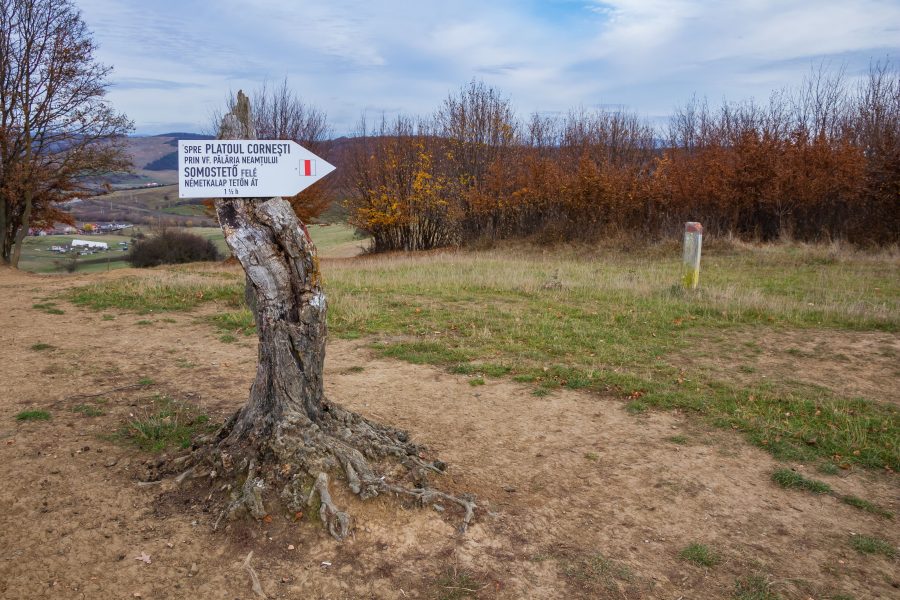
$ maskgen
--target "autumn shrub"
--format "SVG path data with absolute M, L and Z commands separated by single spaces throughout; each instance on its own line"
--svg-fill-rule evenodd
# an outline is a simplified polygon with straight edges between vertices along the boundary
M 165 230 L 153 237 L 136 241 L 127 257 L 132 266 L 141 268 L 158 266 L 164 264 L 176 264 L 201 261 L 214 261 L 221 260 L 222 256 L 214 242 L 192 233 L 173 230 Z
M 438 148 L 433 137 L 421 125 L 399 116 L 394 122 L 384 119 L 370 132 L 363 123 L 363 132 L 350 159 L 352 206 L 350 223 L 372 236 L 374 250 L 421 250 L 454 244 L 457 240 L 457 219 L 453 214 L 455 206 L 452 200 L 453 182 L 436 168 L 434 158 Z

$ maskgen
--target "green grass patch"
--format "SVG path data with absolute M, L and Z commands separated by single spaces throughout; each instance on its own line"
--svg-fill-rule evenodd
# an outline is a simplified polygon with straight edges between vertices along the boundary
M 850 540 L 851 546 L 860 553 L 867 554 L 879 554 L 889 558 L 894 558 L 897 554 L 896 548 L 884 540 L 878 538 L 862 535 L 853 535 Z
M 152 406 L 131 420 L 120 432 L 120 436 L 146 451 L 157 452 L 170 448 L 188 448 L 195 436 L 215 430 L 216 426 L 210 424 L 208 416 L 201 413 L 193 406 L 178 402 L 167 396 L 159 394 L 154 397 Z
M 827 461 L 821 463 L 817 466 L 817 470 L 821 473 L 828 475 L 836 475 L 840 473 L 840 468 L 832 462 Z
M 469 357 L 462 349 L 446 347 L 443 343 L 424 341 L 417 341 L 413 342 L 402 342 L 390 344 L 373 344 L 373 349 L 383 356 L 402 360 L 416 364 L 432 364 L 445 365 L 463 362 Z
M 32 308 L 39 310 L 48 314 L 60 315 L 65 313 L 62 309 L 57 308 L 56 303 L 50 302 L 34 303 Z
M 686 561 L 691 562 L 699 566 L 710 567 L 717 565 L 721 562 L 721 557 L 711 548 L 703 544 L 695 543 L 691 543 L 679 552 L 679 558 Z
M 103 410 L 95 406 L 86 404 L 79 404 L 72 408 L 72 411 L 78 413 L 85 415 L 83 416 L 92 417 L 101 416 L 105 414 Z
M 479 593 L 485 586 L 467 572 L 454 568 L 447 571 L 437 578 L 435 584 L 438 600 L 460 600 L 464 598 L 477 598 Z
M 618 582 L 622 581 L 627 582 L 633 581 L 634 577 L 630 569 L 625 565 L 597 553 L 592 555 L 569 558 L 559 558 L 564 575 L 582 585 L 603 589 L 609 592 L 618 592 L 619 588 Z
M 93 283 L 88 285 L 74 288 L 66 294 L 66 298 L 77 305 L 97 310 L 119 309 L 145 314 L 153 312 L 186 311 L 208 302 L 221 302 L 229 306 L 238 307 L 243 305 L 244 281 L 227 272 L 215 272 L 215 277 L 206 277 L 190 271 L 161 271 L 159 278 L 141 277 L 125 277 L 120 279 Z
M 474 386 L 472 387 L 478 386 L 482 386 L 486 384 L 485 379 L 482 377 L 477 377 L 469 380 L 469 385 Z
M 688 438 L 683 435 L 676 435 L 665 438 L 667 439 L 665 440 L 675 444 L 682 445 L 686 445 L 688 442 Z
M 216 327 L 220 331 L 235 335 L 255 335 L 256 331 L 255 321 L 252 312 L 247 308 L 243 308 L 238 310 L 221 312 L 204 317 L 204 320 Z
M 735 585 L 735 591 L 734 596 L 735 600 L 781 600 L 781 596 L 771 590 L 771 584 L 766 577 L 758 575 L 752 575 L 738 580 Z
M 635 414 L 634 415 L 643 413 L 648 410 L 649 406 L 646 402 L 639 400 L 633 400 L 628 402 L 625 406 L 625 410 L 631 414 Z
M 238 340 L 237 339 L 234 335 L 230 334 L 224 334 L 220 336 L 219 335 L 219 340 L 224 343 L 233 343 Z
M 349 373 L 360 373 L 364 371 L 364 367 L 357 365 L 356 365 L 347 369 L 348 374 Z
M 856 508 L 885 518 L 892 519 L 893 515 L 891 512 L 884 509 L 875 504 L 852 495 L 849 495 L 840 497 L 842 502 Z
M 509 373 L 511 369 L 505 366 L 488 363 L 463 363 L 452 366 L 450 370 L 454 373 L 461 374 L 497 377 L 501 377 Z
M 154 380 L 148 377 L 143 377 L 138 380 L 138 385 L 145 386 L 143 387 L 151 386 L 155 384 Z
M 52 345 L 44 343 L 36 343 L 29 348 L 34 351 L 38 351 L 53 350 L 57 348 Z
M 800 489 L 819 494 L 831 493 L 831 487 L 826 483 L 816 480 L 807 478 L 787 468 L 783 468 L 775 471 L 772 475 L 772 481 L 783 488 L 790 489 Z
M 51 416 L 49 412 L 44 410 L 29 410 L 23 411 L 15 415 L 15 419 L 18 421 L 46 421 L 51 419 Z

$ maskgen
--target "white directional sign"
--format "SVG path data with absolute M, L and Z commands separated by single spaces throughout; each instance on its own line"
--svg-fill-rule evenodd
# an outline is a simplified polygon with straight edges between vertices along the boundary
M 253 197 L 293 196 L 333 171 L 335 167 L 293 141 L 277 140 L 179 140 L 178 150 L 179 198 Z

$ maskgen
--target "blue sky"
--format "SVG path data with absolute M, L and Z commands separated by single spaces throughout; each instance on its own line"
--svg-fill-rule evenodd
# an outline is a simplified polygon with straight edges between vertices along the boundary
M 797 84 L 813 65 L 825 64 L 844 68 L 849 79 L 863 75 L 872 60 L 887 58 L 900 62 L 900 3 L 896 0 L 606 0 L 367 0 L 75 0 L 99 44 L 98 59 L 114 67 L 110 97 L 116 108 L 134 120 L 138 134 L 208 129 L 210 113 L 222 105 L 229 90 L 253 90 L 265 81 L 287 79 L 304 100 L 326 111 L 336 136 L 351 132 L 362 113 L 430 114 L 447 94 L 475 77 L 504 91 L 521 114 L 562 112 L 579 106 L 620 105 L 659 121 L 695 93 L 713 100 L 767 99 L 772 90 Z

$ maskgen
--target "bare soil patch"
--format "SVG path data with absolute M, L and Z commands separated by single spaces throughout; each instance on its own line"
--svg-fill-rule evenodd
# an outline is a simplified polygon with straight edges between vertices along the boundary
M 718 374 L 727 373 L 732 381 L 751 383 L 785 381 L 821 386 L 843 397 L 862 397 L 888 403 L 900 404 L 900 397 L 897 393 L 897 383 L 900 379 L 900 335 L 883 332 L 862 332 L 830 330 L 783 330 L 779 331 L 749 329 L 728 333 L 695 345 L 693 353 L 681 353 L 679 364 L 714 369 Z
M 628 415 L 620 400 L 563 390 L 538 398 L 529 387 L 498 378 L 473 388 L 466 376 L 375 357 L 363 341 L 330 342 L 325 384 L 331 399 L 380 422 L 406 429 L 449 464 L 448 474 L 436 482 L 447 491 L 477 493 L 482 508 L 467 535 L 458 536 L 454 515 L 405 505 L 401 500 L 381 497 L 361 504 L 335 484 L 336 499 L 357 518 L 354 537 L 338 544 L 317 524 L 275 516 L 271 523 L 245 523 L 215 534 L 210 530 L 216 516 L 205 513 L 170 482 L 143 488 L 135 477 L 154 456 L 109 439 L 135 413 L 146 410 L 154 394 L 165 394 L 221 420 L 245 401 L 257 361 L 253 337 L 223 344 L 214 330 L 187 312 L 160 316 L 81 310 L 59 300 L 60 315 L 32 308 L 65 286 L 87 282 L 87 277 L 40 277 L 0 271 L 0 343 L 6 350 L 0 384 L 0 598 L 254 598 L 247 572 L 240 567 L 249 552 L 265 593 L 271 598 L 729 598 L 739 578 L 759 575 L 785 598 L 827 598 L 841 593 L 857 598 L 894 598 L 900 588 L 897 559 L 859 553 L 850 546 L 851 534 L 860 533 L 900 543 L 895 522 L 855 509 L 832 497 L 782 489 L 771 483 L 771 472 L 783 465 L 729 432 L 707 429 L 679 412 Z M 801 473 L 827 481 L 839 493 L 860 496 L 897 514 L 900 504 L 896 475 L 857 470 L 822 476 L 810 466 L 794 465 Z M 677 554 L 692 541 L 715 547 L 724 562 L 709 569 L 678 559 Z M 87 400 L 73 397 L 133 385 L 144 377 L 154 383 L 97 396 L 98 416 L 72 411 Z M 28 408 L 50 411 L 50 421 L 15 421 L 15 415 Z M 136 275 L 132 270 L 102 276 Z M 39 342 L 53 347 L 31 350 Z

